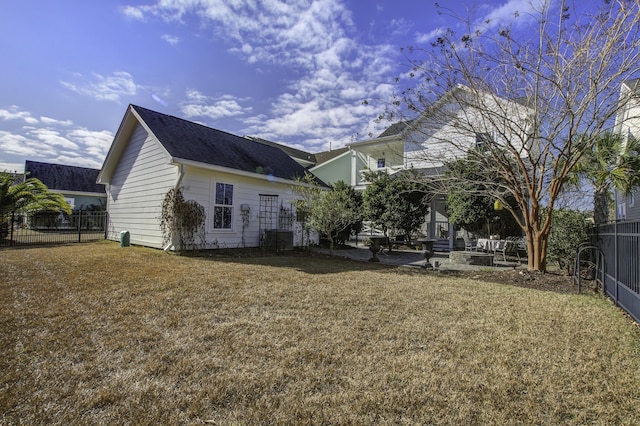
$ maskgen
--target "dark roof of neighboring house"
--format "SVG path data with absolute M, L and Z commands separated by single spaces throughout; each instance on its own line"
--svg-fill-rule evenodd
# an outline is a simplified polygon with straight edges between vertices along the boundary
M 137 106 L 131 105 L 171 156 L 175 158 L 234 169 L 242 171 L 269 175 L 290 180 L 304 176 L 305 169 L 282 150 L 273 146 L 235 135 L 199 124 Z
M 335 158 L 349 150 L 349 147 L 343 147 L 341 148 L 335 149 L 318 153 L 315 154 L 316 165 L 322 164 Z
M 251 140 L 271 146 L 282 150 L 291 157 L 295 159 L 299 159 L 308 162 L 315 163 L 315 154 L 314 154 L 294 148 L 285 145 L 270 141 L 261 138 L 250 136 L 245 137 Z
M 28 173 L 28 178 L 36 178 L 42 182 L 51 190 L 93 193 L 105 193 L 105 185 L 96 183 L 97 178 L 100 170 L 96 169 L 31 161 L 25 161 L 25 173 Z
M 379 138 L 383 137 L 392 136 L 400 133 L 410 124 L 412 120 L 407 120 L 409 121 L 404 121 L 398 122 L 393 124 L 378 136 Z

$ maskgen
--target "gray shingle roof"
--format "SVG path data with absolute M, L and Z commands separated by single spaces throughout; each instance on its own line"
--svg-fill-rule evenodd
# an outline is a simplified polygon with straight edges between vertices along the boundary
M 157 112 L 142 107 L 131 105 L 171 156 L 175 158 L 187 160 L 254 173 L 270 174 L 276 177 L 292 180 L 305 175 L 305 169 L 282 150 L 276 147 L 238 136 L 179 118 Z
M 42 182 L 51 190 L 96 193 L 106 193 L 105 189 L 105 185 L 96 183 L 99 171 L 98 169 L 87 168 L 81 167 L 31 161 L 25 161 L 25 171 L 30 178 L 36 178 Z
M 400 133 L 413 121 L 411 120 L 407 120 L 409 121 L 403 121 L 395 123 L 390 126 L 383 132 L 378 136 L 380 138 L 399 134 Z
M 350 149 L 347 147 L 343 147 L 335 149 L 330 151 L 326 151 L 317 153 L 315 155 L 316 164 L 318 165 L 326 162 L 333 159 L 338 156 L 341 155 Z
M 311 153 L 304 151 L 298 149 L 260 138 L 251 136 L 245 137 L 254 141 L 276 147 L 280 149 L 286 153 L 291 157 L 295 159 L 299 159 L 308 162 L 315 163 L 315 155 Z

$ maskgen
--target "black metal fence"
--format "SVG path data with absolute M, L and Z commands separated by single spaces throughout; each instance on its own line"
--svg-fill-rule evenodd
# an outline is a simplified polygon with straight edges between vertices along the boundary
M 107 212 L 81 211 L 70 215 L 58 214 L 13 215 L 0 217 L 0 247 L 16 247 L 32 245 L 45 245 L 63 243 L 82 242 L 105 239 Z
M 617 222 L 599 226 L 595 229 L 594 242 L 601 251 L 604 259 L 598 266 L 597 276 L 603 276 L 603 287 L 607 295 L 611 297 L 615 303 L 629 313 L 636 321 L 640 323 L 640 222 Z

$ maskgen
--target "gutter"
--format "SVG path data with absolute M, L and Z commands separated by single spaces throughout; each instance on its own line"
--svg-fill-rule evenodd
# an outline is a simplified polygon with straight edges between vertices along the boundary
M 290 185 L 296 183 L 292 179 L 288 179 L 272 176 L 274 175 L 265 175 L 252 172 L 249 172 L 222 166 L 216 166 L 195 161 L 172 157 L 171 160 L 171 164 L 182 165 L 181 175 L 179 179 L 178 184 L 180 183 L 184 174 L 184 166 L 188 165 L 202 169 L 218 171 L 226 173 L 259 179 L 267 181 Z

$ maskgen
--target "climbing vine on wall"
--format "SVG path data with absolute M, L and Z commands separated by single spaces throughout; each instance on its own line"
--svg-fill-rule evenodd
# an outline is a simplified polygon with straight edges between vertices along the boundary
M 163 246 L 171 241 L 177 253 L 181 253 L 187 250 L 193 250 L 197 248 L 196 239 L 200 239 L 200 243 L 204 243 L 205 239 L 205 220 L 206 216 L 204 207 L 195 201 L 191 200 L 185 201 L 181 188 L 172 188 L 166 194 L 162 204 L 162 211 L 160 225 L 163 237 Z

